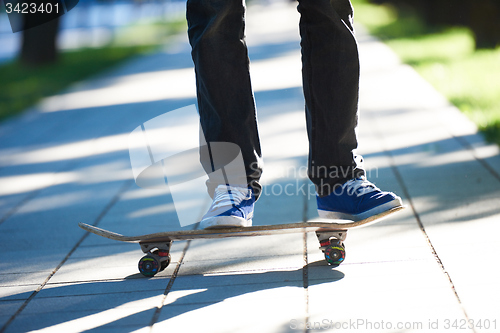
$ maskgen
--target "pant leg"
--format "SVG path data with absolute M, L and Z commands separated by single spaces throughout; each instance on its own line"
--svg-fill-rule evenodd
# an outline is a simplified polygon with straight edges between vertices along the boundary
M 255 191 L 260 191 L 260 186 L 258 182 L 262 169 L 262 157 L 258 133 L 254 98 L 251 86 L 249 70 L 249 61 L 244 32 L 245 6 L 243 0 L 187 0 L 188 37 L 192 48 L 192 57 L 195 65 L 198 105 L 201 125 L 207 142 L 230 142 L 239 146 L 244 160 L 247 183 L 253 186 Z M 213 171 L 214 166 L 213 161 L 202 161 L 207 172 Z M 223 181 L 219 179 L 209 179 L 209 190 Z
M 352 7 L 349 0 L 299 0 L 298 10 L 301 14 L 300 25 L 303 70 L 303 86 L 306 105 L 306 117 L 309 142 L 309 177 L 315 185 L 320 196 L 328 195 L 336 184 L 341 184 L 350 179 L 365 173 L 356 163 L 353 150 L 358 147 L 355 130 L 357 123 L 359 80 L 359 61 L 357 45 L 352 29 Z

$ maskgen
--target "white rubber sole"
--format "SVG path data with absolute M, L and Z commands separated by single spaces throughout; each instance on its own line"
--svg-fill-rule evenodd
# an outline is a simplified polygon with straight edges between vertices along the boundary
M 206 218 L 200 222 L 200 229 L 210 229 L 240 227 L 247 227 L 252 226 L 252 219 L 247 220 L 243 218 L 239 217 L 231 216 L 216 216 L 214 217 Z
M 357 222 L 385 212 L 394 208 L 402 206 L 402 201 L 400 197 L 396 197 L 395 199 L 382 205 L 373 208 L 369 210 L 359 214 L 353 215 L 340 212 L 336 212 L 321 210 L 318 209 L 318 213 L 321 218 L 328 219 L 341 220 L 345 220 L 345 222 L 341 221 L 336 222 L 340 224 L 345 223 L 349 223 L 352 221 Z

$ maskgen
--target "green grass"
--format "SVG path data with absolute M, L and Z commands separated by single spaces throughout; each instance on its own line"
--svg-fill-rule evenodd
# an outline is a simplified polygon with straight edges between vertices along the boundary
M 45 97 L 56 94 L 73 83 L 82 80 L 114 66 L 132 57 L 151 52 L 164 42 L 167 37 L 185 28 L 185 24 L 182 20 L 168 23 L 140 24 L 118 33 L 112 45 L 101 48 L 88 48 L 65 52 L 61 53 L 58 63 L 36 68 L 29 68 L 16 61 L 0 65 L 0 117 L 0 121 L 13 116 L 32 106 Z
M 125 27 L 119 30 L 114 39 L 114 43 L 118 45 L 150 45 L 163 43 L 174 33 L 187 30 L 187 24 L 184 17 L 178 19 L 166 22 L 167 21 L 160 21 L 152 22 L 148 21 L 140 22 L 131 26 Z
M 472 33 L 465 27 L 428 26 L 423 23 L 416 14 L 408 10 L 402 11 L 386 5 L 375 5 L 369 4 L 364 0 L 354 0 L 355 18 L 366 27 L 370 32 L 384 41 L 399 55 L 403 62 L 412 66 L 429 82 L 472 120 L 475 122 L 488 141 L 500 144 L 500 48 L 492 50 L 475 50 Z

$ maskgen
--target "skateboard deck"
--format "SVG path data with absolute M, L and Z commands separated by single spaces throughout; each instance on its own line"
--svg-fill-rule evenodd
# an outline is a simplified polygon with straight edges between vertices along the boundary
M 326 222 L 320 218 L 306 222 L 244 227 L 218 228 L 203 230 L 194 230 L 172 231 L 133 236 L 127 236 L 123 235 L 80 222 L 79 227 L 87 231 L 106 238 L 119 241 L 133 243 L 139 243 L 143 252 L 148 254 L 139 261 L 139 271 L 146 276 L 152 276 L 166 267 L 170 261 L 170 248 L 173 241 L 180 240 L 208 239 L 217 238 L 240 237 L 258 236 L 291 233 L 316 232 L 321 248 L 325 253 L 325 258 L 330 265 L 337 266 L 345 259 L 345 251 L 343 243 L 348 229 L 363 227 L 379 222 L 388 216 L 404 208 L 404 206 L 400 206 L 382 213 L 360 221 L 338 220 L 330 220 Z

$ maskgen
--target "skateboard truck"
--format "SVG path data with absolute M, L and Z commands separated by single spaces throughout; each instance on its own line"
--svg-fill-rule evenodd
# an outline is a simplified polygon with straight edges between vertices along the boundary
M 318 230 L 316 234 L 320 244 L 320 250 L 322 250 L 325 256 L 325 259 L 328 264 L 334 267 L 339 266 L 345 259 L 345 247 L 343 242 L 346 238 L 347 234 L 347 230 L 330 231 L 326 231 Z
M 146 255 L 139 260 L 138 266 L 140 273 L 147 277 L 151 277 L 160 272 L 164 270 L 169 264 L 171 260 L 170 249 L 173 241 L 166 241 L 162 242 L 140 242 L 141 249 Z

